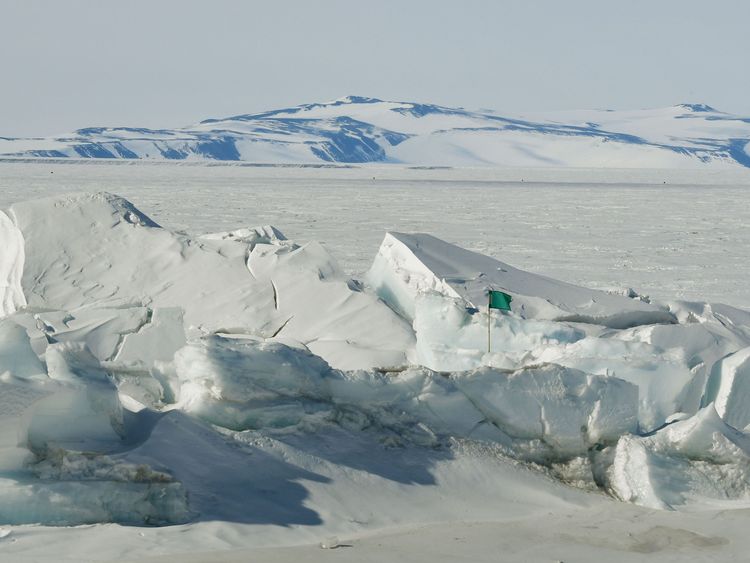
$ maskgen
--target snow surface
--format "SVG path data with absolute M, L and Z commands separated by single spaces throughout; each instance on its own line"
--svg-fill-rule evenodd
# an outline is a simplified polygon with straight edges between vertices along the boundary
M 427 166 L 550 166 L 623 168 L 717 168 L 750 167 L 750 119 L 731 115 L 700 104 L 685 104 L 653 110 L 623 111 L 595 110 L 533 116 L 502 116 L 490 111 L 471 111 L 422 103 L 387 101 L 351 95 L 332 102 L 310 104 L 260 113 L 205 120 L 195 125 L 173 130 L 155 130 L 133 127 L 90 127 L 54 138 L 26 139 L 0 138 L 0 154 L 5 157 L 222 161 L 286 164 L 383 162 Z
M 0 264 L 11 264 L 21 295 L 0 317 L 0 521 L 11 533 L 0 538 L 0 554 L 15 559 L 85 558 L 138 559 L 204 551 L 217 551 L 318 543 L 334 534 L 353 544 L 375 558 L 391 548 L 371 548 L 363 535 L 432 524 L 421 536 L 439 533 L 440 523 L 461 521 L 455 532 L 471 536 L 470 522 L 505 522 L 527 546 L 535 543 L 528 523 L 570 516 L 571 527 L 560 526 L 555 555 L 661 552 L 692 557 L 725 556 L 738 548 L 724 537 L 741 529 L 742 510 L 722 529 L 690 516 L 670 521 L 618 502 L 625 501 L 650 508 L 701 511 L 748 507 L 750 436 L 744 432 L 750 312 L 724 304 L 647 298 L 634 291 L 605 292 L 576 286 L 523 270 L 425 234 L 386 233 L 365 278 L 351 278 L 321 243 L 288 240 L 275 226 L 244 227 L 196 236 L 163 228 L 127 200 L 107 193 L 76 193 L 13 203 L 4 229 L 17 242 L 0 248 Z M 514 298 L 511 312 L 486 311 L 484 291 L 489 287 L 510 291 Z M 623 517 L 629 530 L 640 517 L 658 527 L 620 542 L 609 517 Z M 603 530 L 574 540 L 576 525 L 592 525 L 592 514 Z M 492 533 L 480 540 L 486 556 Z M 49 526 L 97 524 L 58 530 Z M 277 557 L 300 557 L 293 548 Z
M 105 188 L 138 203 L 138 207 L 173 231 L 185 231 L 196 238 L 205 233 L 227 232 L 241 225 L 279 225 L 288 237 L 299 241 L 320 240 L 349 276 L 368 270 L 385 231 L 430 233 L 446 241 L 505 262 L 524 270 L 596 289 L 629 288 L 662 300 L 680 299 L 721 302 L 750 309 L 746 280 L 750 275 L 745 249 L 750 245 L 750 207 L 746 205 L 750 171 L 742 169 L 733 172 L 648 170 L 497 169 L 311 168 L 182 165 L 138 162 L 93 160 L 86 163 L 0 163 L 0 209 L 20 201 L 75 191 L 97 192 Z

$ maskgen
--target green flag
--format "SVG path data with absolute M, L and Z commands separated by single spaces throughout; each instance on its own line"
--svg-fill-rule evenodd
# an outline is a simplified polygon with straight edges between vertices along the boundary
M 512 300 L 512 296 L 506 293 L 500 291 L 490 290 L 489 293 L 489 308 L 494 309 L 510 311 L 511 309 L 510 304 Z

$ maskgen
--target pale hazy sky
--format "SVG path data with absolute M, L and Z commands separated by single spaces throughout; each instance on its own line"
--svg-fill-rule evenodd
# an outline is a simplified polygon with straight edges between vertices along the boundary
M 255 1 L 223 0 L 0 0 L 0 136 L 47 135 L 95 125 L 182 126 L 207 118 L 259 111 L 355 94 L 390 99 L 427 102 L 516 113 L 562 109 L 659 107 L 684 102 L 704 102 L 728 112 L 750 115 L 750 0 L 677 1 L 665 0 L 370 1 L 342 0 Z

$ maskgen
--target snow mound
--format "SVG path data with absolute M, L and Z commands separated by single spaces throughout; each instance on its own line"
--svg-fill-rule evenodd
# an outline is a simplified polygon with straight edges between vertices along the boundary
M 76 313 L 81 319 L 66 325 L 66 313 L 51 324 L 54 334 L 82 329 L 85 324 L 99 356 L 111 354 L 121 334 L 131 332 L 140 320 L 119 328 L 112 325 L 124 320 L 105 321 L 103 308 L 117 309 L 116 315 L 142 315 L 145 309 L 181 308 L 187 336 L 214 332 L 241 333 L 267 337 L 279 334 L 299 340 L 336 365 L 347 368 L 403 364 L 414 337 L 410 327 L 375 297 L 358 291 L 340 271 L 328 252 L 315 242 L 301 246 L 285 240 L 282 234 L 270 227 L 196 239 L 162 229 L 130 203 L 110 194 L 76 194 L 15 204 L 12 209 L 24 238 L 27 258 L 23 271 L 22 286 L 30 307 Z M 174 328 L 166 339 L 179 340 Z M 96 332 L 91 323 L 102 324 Z M 134 307 L 129 314 L 119 310 Z M 81 311 L 94 308 L 101 311 Z

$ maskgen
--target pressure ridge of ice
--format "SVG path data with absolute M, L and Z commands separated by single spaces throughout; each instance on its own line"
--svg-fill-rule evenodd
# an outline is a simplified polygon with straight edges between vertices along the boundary
M 171 524 L 202 517 L 235 518 L 243 511 L 231 488 L 248 490 L 244 471 L 271 471 L 271 460 L 256 466 L 241 445 L 251 437 L 321 440 L 332 434 L 353 445 L 371 439 L 377 448 L 448 451 L 462 444 L 490 444 L 500 456 L 532 464 L 543 472 L 567 480 L 565 467 L 581 467 L 575 483 L 600 488 L 622 500 L 665 509 L 704 503 L 741 503 L 750 499 L 750 354 L 750 313 L 724 305 L 688 302 L 655 303 L 633 291 L 603 293 L 529 273 L 424 234 L 387 233 L 368 273 L 360 280 L 346 276 L 323 244 L 290 242 L 272 225 L 192 237 L 164 229 L 123 198 L 102 193 L 69 195 L 15 204 L 0 219 L 0 523 L 78 524 L 96 522 Z M 511 312 L 487 311 L 487 289 L 502 290 L 513 297 Z M 208 473 L 215 464 L 228 481 L 224 492 Z

